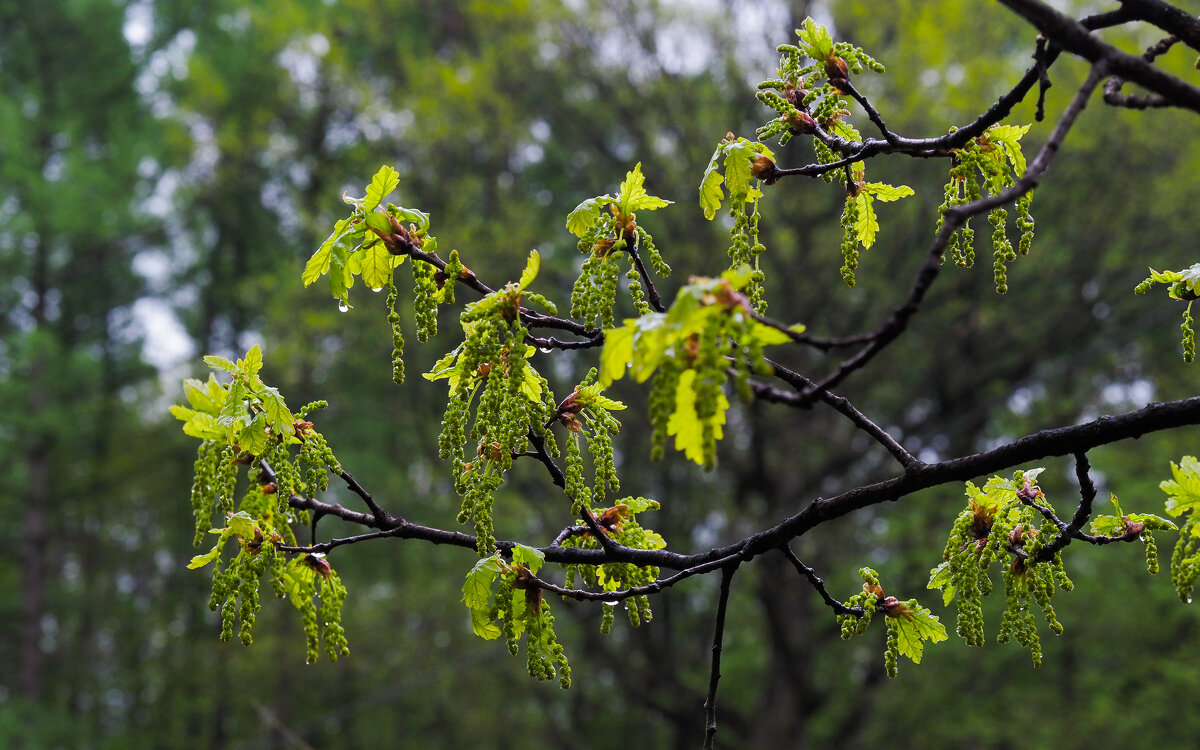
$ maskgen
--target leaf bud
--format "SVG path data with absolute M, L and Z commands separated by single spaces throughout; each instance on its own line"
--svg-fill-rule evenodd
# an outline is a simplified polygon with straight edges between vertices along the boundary
M 764 154 L 758 154 L 752 159 L 751 172 L 754 177 L 761 180 L 768 185 L 773 184 L 778 181 L 777 170 L 775 162 Z
M 817 125 L 816 121 L 809 115 L 802 111 L 796 111 L 787 116 L 786 121 L 792 133 L 797 135 L 804 134 L 810 134 L 816 131 Z
M 332 568 L 322 553 L 309 553 L 304 559 L 304 563 L 310 567 L 324 578 L 329 579 L 332 575 Z
M 848 80 L 849 72 L 846 61 L 836 54 L 831 53 L 824 63 L 824 71 L 831 84 L 836 86 L 838 80 Z

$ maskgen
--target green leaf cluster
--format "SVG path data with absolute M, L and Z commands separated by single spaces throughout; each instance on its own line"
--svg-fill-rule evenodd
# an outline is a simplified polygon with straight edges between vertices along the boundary
M 594 382 L 599 371 L 593 367 L 584 379 L 557 407 L 555 419 L 569 430 L 563 449 L 566 458 L 565 489 L 572 502 L 571 514 L 577 517 L 585 508 L 590 509 L 604 499 L 608 491 L 619 492 L 620 485 L 615 466 L 613 438 L 620 430 L 620 423 L 610 412 L 625 410 L 626 404 L 603 395 L 601 384 Z M 581 438 L 586 441 L 594 462 L 595 480 L 594 487 L 589 491 L 583 472 L 583 462 L 579 442 Z
M 937 643 L 947 639 L 946 628 L 929 609 L 921 606 L 916 599 L 901 601 L 893 596 L 886 596 L 876 571 L 870 568 L 862 568 L 859 572 L 864 581 L 862 590 L 844 603 L 844 607 L 861 609 L 861 614 L 841 614 L 837 616 L 842 638 L 846 639 L 865 633 L 876 614 L 882 613 L 886 615 L 885 671 L 890 678 L 898 674 L 898 657 L 902 655 L 919 664 L 923 656 L 925 642 Z
M 710 468 L 715 465 L 716 442 L 722 437 L 728 401 L 722 389 L 729 369 L 733 367 L 737 389 L 745 396 L 750 396 L 749 374 L 758 371 L 769 371 L 761 353 L 764 346 L 790 341 L 788 334 L 756 320 L 747 295 L 741 292 L 750 282 L 754 272 L 743 266 L 716 279 L 698 278 L 680 290 L 667 313 L 645 315 L 606 332 L 599 381 L 604 386 L 624 376 L 627 368 L 639 383 L 655 376 L 650 395 L 650 417 L 653 429 L 652 456 L 660 458 L 667 436 L 675 436 L 675 447 L 693 461 Z
M 746 288 L 746 293 L 754 310 L 761 314 L 767 309 L 762 286 L 765 277 L 759 265 L 759 257 L 766 248 L 759 240 L 759 200 L 762 196 L 762 186 L 776 181 L 774 155 L 764 143 L 751 141 L 728 133 L 716 148 L 704 173 L 700 187 L 700 204 L 706 219 L 712 220 L 724 202 L 726 188 L 730 196 L 729 215 L 735 220 L 730 231 L 731 242 L 728 252 L 731 270 L 745 266 L 752 270 Z
M 662 257 L 651 236 L 637 221 L 637 211 L 654 211 L 673 203 L 656 196 L 649 195 L 644 186 L 645 179 L 639 162 L 626 176 L 616 196 L 606 194 L 584 200 L 567 217 L 566 228 L 579 238 L 577 247 L 586 257 L 571 295 L 572 317 L 590 327 L 597 322 L 604 328 L 614 325 L 613 310 L 619 273 L 615 259 L 618 253 L 626 251 L 629 262 L 627 273 L 630 291 L 639 315 L 650 312 L 634 256 L 641 252 L 660 276 L 668 276 L 671 270 Z
M 191 498 L 196 525 L 196 544 L 210 528 L 213 515 L 221 517 L 232 511 L 239 466 L 267 462 L 275 474 L 276 512 L 287 522 L 296 518 L 287 503 L 292 494 L 315 495 L 328 487 L 327 469 L 340 474 L 341 466 L 325 439 L 306 418 L 309 412 L 325 406 L 325 402 L 312 402 L 294 416 L 277 388 L 265 384 L 259 375 L 263 362 L 261 350 L 256 344 L 236 363 L 216 355 L 204 357 L 206 364 L 231 376 L 229 385 L 222 385 L 212 373 L 206 382 L 190 379 L 184 381 L 184 391 L 190 405 L 173 405 L 170 412 L 183 423 L 183 432 L 201 440 L 194 469 L 195 473 Z
M 259 376 L 264 362 L 259 346 L 254 346 L 237 363 L 220 356 L 205 357 L 206 364 L 231 376 L 229 385 L 222 385 L 212 373 L 206 382 L 192 379 L 183 382 L 189 406 L 174 405 L 170 411 L 183 422 L 184 433 L 200 439 L 192 491 L 197 546 L 210 533 L 218 536 L 216 544 L 206 553 L 194 556 L 187 567 L 195 569 L 215 563 L 210 608 L 222 610 L 221 639 L 232 637 L 235 622 L 241 620 L 240 639 L 249 646 L 259 603 L 259 583 L 269 573 L 277 595 L 281 597 L 298 590 L 296 560 L 288 562 L 278 546 L 297 544 L 291 524 L 308 522 L 308 511 L 296 512 L 288 502 L 294 495 L 315 495 L 328 488 L 328 471 L 343 471 L 327 442 L 307 418 L 312 411 L 327 406 L 325 402 L 312 402 L 293 414 L 276 388 L 266 385 Z M 340 623 L 340 606 L 346 592 L 330 569 L 321 582 L 310 582 L 307 604 L 292 595 L 292 601 L 301 611 L 310 643 L 309 660 L 315 660 L 315 640 L 320 629 L 331 659 L 348 650 Z M 251 472 L 249 486 L 235 508 L 235 495 L 241 466 Z M 226 566 L 221 564 L 222 551 L 235 540 L 238 551 Z M 319 619 L 313 609 L 318 589 L 322 612 Z M 220 528 L 211 528 L 214 516 L 225 522 Z
M 1167 496 L 1165 510 L 1170 517 L 1182 519 L 1179 530 L 1180 536 L 1174 548 L 1171 560 L 1171 576 L 1172 582 L 1181 600 L 1190 603 L 1195 582 L 1200 575 L 1200 523 L 1197 519 L 1197 510 L 1200 506 L 1200 463 L 1194 456 L 1183 456 L 1178 464 L 1171 463 L 1173 479 L 1161 482 L 1159 486 Z
M 490 555 L 495 548 L 491 509 L 495 492 L 501 485 L 516 453 L 523 452 L 530 435 L 553 438 L 544 428 L 554 411 L 553 396 L 545 379 L 526 361 L 536 351 L 524 343 L 528 332 L 521 319 L 521 300 L 549 302 L 525 289 L 537 276 L 541 260 L 536 251 L 531 253 L 519 282 L 511 283 L 467 307 L 460 317 L 465 341 L 441 359 L 425 377 L 431 380 L 448 380 L 450 392 L 439 441 L 440 457 L 451 460 L 455 488 L 462 498 L 459 523 L 473 522 L 480 556 Z
M 1151 268 L 1151 275 L 1141 282 L 1135 288 L 1135 294 L 1143 294 L 1150 290 L 1155 283 L 1167 285 L 1168 296 L 1172 299 L 1187 303 L 1183 313 L 1181 325 L 1183 356 L 1186 363 L 1194 362 L 1196 349 L 1194 323 L 1191 313 L 1192 302 L 1200 295 L 1197 285 L 1200 281 L 1200 264 L 1194 264 L 1188 268 L 1178 271 L 1169 271 L 1159 272 Z
M 778 136 L 780 145 L 785 145 L 793 136 L 813 133 L 817 124 L 829 132 L 850 141 L 862 140 L 856 131 L 841 119 L 849 114 L 846 101 L 841 99 L 851 74 L 860 74 L 866 68 L 882 74 L 884 67 L 859 47 L 843 42 L 834 42 L 828 30 L 810 18 L 806 18 L 801 29 L 797 29 L 798 45 L 784 44 L 777 48 L 781 56 L 776 78 L 758 83 L 758 99 L 778 113 L 778 117 L 769 121 L 757 130 L 756 137 L 761 140 Z M 817 139 L 813 141 L 820 161 L 826 163 L 837 160 L 832 151 Z
M 399 176 L 395 169 L 385 164 L 373 177 L 362 199 L 343 195 L 343 200 L 353 207 L 351 214 L 337 222 L 333 231 L 306 263 L 302 276 L 305 286 L 309 286 L 322 276 L 328 276 L 331 294 L 343 306 L 349 306 L 349 290 L 353 287 L 355 277 L 360 276 L 368 289 L 379 290 L 391 283 L 393 269 L 405 261 L 402 246 L 422 248 L 422 244 L 429 236 L 429 216 L 421 211 L 387 204 L 381 209 L 382 200 L 399 185 Z
M 482 557 L 468 573 L 462 588 L 463 600 L 470 612 L 473 631 L 480 637 L 489 640 L 504 636 L 511 654 L 517 655 L 521 636 L 525 635 L 529 673 L 538 680 L 558 679 L 563 690 L 571 684 L 571 670 L 562 648 L 558 642 L 554 630 L 555 620 L 537 585 L 530 580 L 544 564 L 544 552 L 521 545 L 515 545 L 512 550 L 512 564 L 497 555 Z
M 617 501 L 614 505 L 599 512 L 589 511 L 605 534 L 615 542 L 628 548 L 653 550 L 665 548 L 666 542 L 660 534 L 640 525 L 636 517 L 639 513 L 660 509 L 659 502 L 640 497 L 628 497 Z M 614 592 L 650 584 L 657 580 L 660 570 L 654 566 L 638 566 L 627 563 L 606 563 L 600 566 L 580 565 L 567 565 L 566 586 L 571 589 L 580 583 L 594 591 Z M 650 621 L 652 614 L 648 595 L 638 595 L 624 599 L 628 621 L 635 627 Z M 581 530 L 579 534 L 565 539 L 562 546 L 589 549 L 600 549 L 600 544 L 589 531 Z M 601 631 L 607 634 L 612 626 L 614 604 L 607 604 L 602 612 Z
M 982 489 L 970 482 L 966 484 L 967 506 L 955 520 L 943 552 L 943 562 L 931 571 L 928 588 L 942 591 L 944 604 L 955 603 L 958 609 L 957 632 L 969 645 L 980 646 L 984 644 L 982 598 L 991 593 L 993 586 L 990 570 L 994 564 L 1002 567 L 1005 586 L 1006 606 L 998 637 L 1001 643 L 1013 638 L 1029 649 L 1035 665 L 1041 665 L 1041 649 L 1032 604 L 1039 606 L 1052 632 L 1058 634 L 1062 632 L 1051 602 L 1055 587 L 1069 590 L 1073 587 L 1063 568 L 1060 552 L 1047 562 L 1037 561 L 1038 551 L 1056 535 L 1058 529 L 1033 508 L 1033 504 L 1053 510 L 1035 481 L 1042 468 L 1015 472 L 1012 480 L 993 475 Z
M 847 185 L 847 194 L 841 218 L 843 233 L 842 249 L 843 263 L 841 274 L 844 282 L 852 288 L 856 283 L 855 272 L 859 263 L 859 245 L 868 250 L 875 242 L 879 227 L 874 208 L 874 201 L 890 202 L 913 195 L 914 191 L 908 186 L 894 186 L 883 183 L 865 182 L 865 169 L 861 162 L 854 164 L 850 171 L 851 177 Z
M 363 199 L 343 195 L 343 201 L 353 207 L 351 214 L 337 222 L 332 232 L 306 263 L 302 277 L 305 286 L 309 286 L 322 276 L 328 276 L 330 291 L 342 311 L 349 309 L 349 292 L 358 276 L 373 292 L 388 288 L 388 319 L 393 335 L 393 380 L 403 383 L 404 371 L 402 357 L 404 341 L 396 308 L 396 291 L 393 272 L 415 249 L 427 254 L 437 254 L 437 241 L 429 232 L 429 215 L 416 209 L 401 207 L 382 201 L 399 185 L 399 175 L 393 167 L 385 165 L 380 168 L 366 187 Z M 453 286 L 463 269 L 454 257 L 442 272 L 428 262 L 414 257 L 412 268 L 414 283 L 414 306 L 419 340 L 424 341 L 436 334 L 436 311 L 438 303 L 453 302 Z
M 1135 537 L 1145 545 L 1147 568 L 1151 574 L 1158 574 L 1159 564 L 1156 539 L 1152 533 L 1157 530 L 1177 530 L 1176 524 L 1162 517 L 1151 514 L 1124 514 L 1115 494 L 1110 493 L 1110 500 L 1115 508 L 1115 515 L 1099 515 L 1091 520 L 1090 534 L 1121 538 Z
M 989 195 L 997 195 L 1013 185 L 1026 171 L 1026 161 L 1019 142 L 1030 126 L 995 125 L 955 152 L 935 232 L 939 232 L 944 222 L 944 212 L 954 207 L 980 200 L 985 189 Z M 1008 211 L 1000 206 L 989 211 L 988 221 L 993 227 L 993 279 L 998 293 L 1007 293 L 1007 266 L 1019 255 L 1027 255 L 1032 245 L 1035 224 L 1030 214 L 1033 192 L 1025 191 L 1015 201 L 1017 216 L 1015 224 L 1020 234 L 1015 251 L 1007 232 Z M 944 256 L 961 267 L 970 267 L 975 263 L 974 233 L 969 219 L 950 236 Z

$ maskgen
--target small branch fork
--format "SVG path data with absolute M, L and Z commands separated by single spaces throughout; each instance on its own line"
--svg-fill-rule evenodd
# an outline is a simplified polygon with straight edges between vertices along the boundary
M 1090 477 L 1090 465 L 1084 452 L 1075 453 L 1076 473 L 1080 488 L 1081 500 L 1075 511 L 1070 523 L 1064 522 L 1049 508 L 1038 503 L 1035 498 L 1018 493 L 1020 500 L 1040 513 L 1059 529 L 1059 534 L 1050 542 L 1037 552 L 1035 562 L 1046 562 L 1052 560 L 1057 553 L 1068 545 L 1073 538 L 1096 545 L 1102 545 L 1117 542 L 1132 542 L 1140 537 L 1141 529 L 1130 529 L 1124 534 L 1112 536 L 1086 534 L 1082 530 L 1083 526 L 1090 518 L 1096 493 L 1096 489 Z

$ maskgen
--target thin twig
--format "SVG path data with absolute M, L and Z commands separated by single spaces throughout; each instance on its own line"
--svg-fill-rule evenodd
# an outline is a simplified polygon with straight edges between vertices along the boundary
M 920 464 L 919 460 L 900 445 L 896 439 L 851 404 L 847 399 L 824 389 L 816 392 L 819 399 L 846 417 L 857 427 L 881 445 L 906 469 Z M 803 408 L 806 404 L 801 394 L 785 392 L 751 380 L 751 386 L 756 396 L 770 402 L 782 403 Z M 804 377 L 796 373 L 792 373 L 793 378 L 799 379 Z
M 666 309 L 662 302 L 660 295 L 640 255 L 638 248 L 630 244 L 628 250 L 635 267 L 646 289 L 649 301 L 653 309 L 658 312 L 665 312 Z
M 1059 534 L 1052 540 L 1038 551 L 1037 560 L 1043 562 L 1051 560 L 1059 551 L 1067 546 L 1072 538 L 1081 531 L 1091 514 L 1096 493 L 1096 489 L 1090 477 L 1090 465 L 1085 452 L 1079 452 L 1074 455 L 1076 476 L 1079 484 L 1080 500 L 1070 524 L 1064 524 L 1057 518 L 1052 519 L 1059 527 Z
M 863 109 L 871 121 L 879 130 L 889 144 L 895 146 L 899 144 L 899 137 L 888 128 L 881 115 L 865 96 L 860 92 L 847 80 L 838 82 L 838 87 L 853 98 Z
M 720 678 L 720 666 L 723 637 L 731 581 L 738 567 L 738 562 L 733 562 L 722 568 L 722 578 L 714 628 L 709 686 L 704 706 L 706 711 L 704 750 L 712 750 L 717 729 L 716 708 L 716 698 L 718 685 Z
M 793 565 L 812 585 L 818 592 L 827 605 L 838 615 L 851 615 L 859 617 L 864 614 L 862 606 L 849 607 L 831 596 L 825 587 L 823 580 L 817 576 L 814 570 L 803 563 L 788 545 L 783 545 L 779 549 Z
M 534 576 L 530 576 L 530 583 L 558 595 L 582 601 L 599 601 L 612 603 L 637 596 L 656 594 L 688 578 L 723 567 L 742 559 L 741 553 L 736 553 L 685 569 L 673 575 L 642 586 L 632 587 L 623 590 L 594 592 L 585 590 L 564 588 Z

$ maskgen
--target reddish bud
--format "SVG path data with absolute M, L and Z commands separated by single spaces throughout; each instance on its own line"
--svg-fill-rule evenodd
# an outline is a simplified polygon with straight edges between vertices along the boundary
M 817 127 L 817 123 L 811 116 L 804 112 L 797 111 L 789 114 L 787 117 L 787 122 L 793 134 L 810 134 L 816 131 Z
M 304 558 L 304 562 L 317 573 L 327 579 L 331 577 L 332 573 L 332 569 L 330 565 L 323 555 L 310 553 Z
M 848 80 L 849 72 L 846 62 L 839 56 L 835 54 L 831 54 L 824 64 L 824 71 L 831 84 L 837 86 L 837 79 Z
M 778 181 L 776 163 L 764 154 L 759 154 L 752 159 L 751 172 L 754 177 L 761 180 L 767 184 L 773 184 Z

